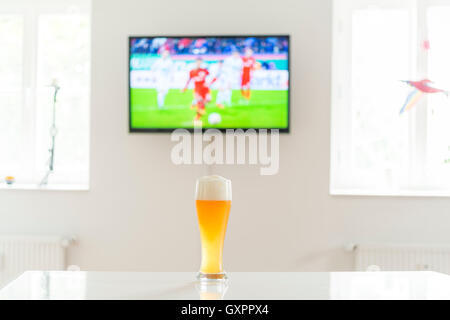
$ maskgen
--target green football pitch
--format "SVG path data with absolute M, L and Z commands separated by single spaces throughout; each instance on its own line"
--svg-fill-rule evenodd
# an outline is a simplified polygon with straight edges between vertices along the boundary
M 212 90 L 212 100 L 206 106 L 206 112 L 202 119 L 203 127 L 208 128 L 286 128 L 288 121 L 288 91 L 252 90 L 250 102 L 248 102 L 242 99 L 240 90 L 233 90 L 232 97 L 232 105 L 223 109 L 216 107 L 215 100 L 218 90 Z M 154 89 L 142 89 L 132 88 L 130 92 L 131 114 L 131 124 L 133 129 L 160 128 L 193 128 L 193 120 L 197 112 L 191 109 L 191 105 L 193 98 L 192 90 L 188 90 L 183 93 L 177 89 L 171 89 L 166 96 L 165 103 L 163 108 L 158 108 L 157 103 L 157 91 Z M 221 114 L 221 122 L 215 126 L 208 123 L 208 115 L 214 112 Z

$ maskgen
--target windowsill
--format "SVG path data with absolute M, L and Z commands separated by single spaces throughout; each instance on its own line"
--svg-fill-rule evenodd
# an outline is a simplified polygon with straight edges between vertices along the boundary
M 25 190 L 48 191 L 88 191 L 90 186 L 86 185 L 62 184 L 57 184 L 42 186 L 40 186 L 36 184 L 16 184 L 8 185 L 5 183 L 0 183 L 0 190 Z
M 369 196 L 392 197 L 450 197 L 450 190 L 414 190 L 392 191 L 372 191 L 353 189 L 334 189 L 329 191 L 330 196 Z

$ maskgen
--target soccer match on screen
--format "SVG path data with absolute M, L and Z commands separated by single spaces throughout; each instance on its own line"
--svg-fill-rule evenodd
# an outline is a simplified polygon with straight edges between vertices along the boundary
M 253 37 L 130 37 L 130 128 L 140 130 L 187 128 L 201 127 L 206 128 L 260 128 L 287 129 L 289 112 L 289 38 L 285 36 Z

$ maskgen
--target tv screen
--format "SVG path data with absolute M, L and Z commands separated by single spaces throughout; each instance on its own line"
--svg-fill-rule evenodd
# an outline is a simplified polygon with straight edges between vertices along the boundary
M 179 128 L 193 129 L 197 127 L 225 129 L 279 129 L 283 132 L 289 131 L 289 36 L 206 36 L 154 37 L 129 37 L 129 119 L 130 131 L 167 131 Z

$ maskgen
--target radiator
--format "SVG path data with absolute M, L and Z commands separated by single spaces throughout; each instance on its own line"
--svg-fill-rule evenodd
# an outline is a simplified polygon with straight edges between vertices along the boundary
M 450 274 L 450 246 L 396 245 L 356 245 L 354 249 L 355 251 L 355 267 L 357 271 L 377 270 L 388 271 L 418 271 L 422 270 L 435 271 Z
M 1 288 L 27 270 L 64 270 L 66 265 L 65 260 L 65 255 L 66 247 L 70 244 L 71 240 L 66 238 L 51 236 L 0 236 L 0 288 Z

